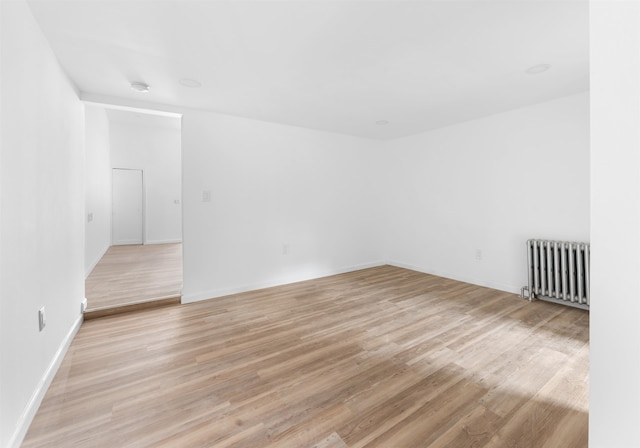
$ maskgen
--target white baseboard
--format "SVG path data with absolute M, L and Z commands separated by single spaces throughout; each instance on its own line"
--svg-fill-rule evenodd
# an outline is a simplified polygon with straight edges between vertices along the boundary
M 70 329 L 59 347 L 52 360 L 39 382 L 28 403 L 20 417 L 17 423 L 15 432 L 9 440 L 8 448 L 17 448 L 21 445 L 45 395 L 59 368 L 67 352 L 70 345 L 78 331 L 83 321 L 83 316 L 81 313 Z
M 370 262 L 317 273 L 316 275 L 305 277 L 286 279 L 281 279 L 268 282 L 262 282 L 212 290 L 189 294 L 182 294 L 182 304 L 217 298 L 229 295 L 289 284 L 303 281 L 316 279 L 369 268 L 381 266 L 387 263 L 382 262 Z
M 406 263 L 395 261 L 379 261 L 350 266 L 329 271 L 319 273 L 313 276 L 290 279 L 282 279 L 269 282 L 262 282 L 212 290 L 182 295 L 182 304 L 217 298 L 234 294 L 283 285 L 335 275 L 383 265 L 389 265 L 424 273 L 455 280 L 519 295 L 521 288 L 496 282 L 458 276 L 445 272 L 426 268 Z
M 449 273 L 417 266 L 401 262 L 393 261 L 388 261 L 386 264 L 419 272 L 433 275 L 454 280 L 472 284 L 510 293 L 520 294 L 520 287 L 515 287 L 513 286 L 495 282 L 453 275 Z
M 168 240 L 159 240 L 145 241 L 145 245 L 165 244 L 183 243 L 181 239 L 170 239 Z

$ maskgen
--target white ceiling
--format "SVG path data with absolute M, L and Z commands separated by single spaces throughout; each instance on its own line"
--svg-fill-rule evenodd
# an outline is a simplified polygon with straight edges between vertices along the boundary
M 365 137 L 383 139 L 396 138 L 588 90 L 588 1 L 579 1 L 377 1 L 168 1 L 30 0 L 31 9 L 65 70 L 83 93 L 214 111 L 257 119 Z M 538 64 L 551 64 L 551 69 L 539 75 L 527 75 L 524 70 Z M 152 86 L 149 93 L 137 93 L 130 89 L 131 81 L 142 81 Z M 187 88 L 178 83 L 182 77 L 201 81 L 202 88 Z M 376 125 L 378 120 L 388 120 L 387 126 Z

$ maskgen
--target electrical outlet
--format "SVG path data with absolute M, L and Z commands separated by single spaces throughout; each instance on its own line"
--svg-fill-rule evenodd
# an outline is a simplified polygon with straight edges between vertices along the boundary
M 202 202 L 211 202 L 211 191 L 209 190 L 203 190 L 202 193 Z
M 92 213 L 88 213 L 87 218 L 87 222 L 92 222 L 93 220 L 93 213 L 91 212 Z
M 39 327 L 39 331 L 42 331 L 45 327 L 46 325 L 45 308 L 43 305 L 38 311 Z
M 483 254 L 481 249 L 476 249 L 476 254 L 475 256 L 476 260 L 481 261 L 483 257 Z
M 289 253 L 290 249 L 290 244 L 285 244 L 287 243 L 283 244 L 282 245 L 282 253 L 283 255 L 287 255 Z
M 180 199 L 175 199 L 174 202 L 174 204 L 179 205 L 180 203 Z

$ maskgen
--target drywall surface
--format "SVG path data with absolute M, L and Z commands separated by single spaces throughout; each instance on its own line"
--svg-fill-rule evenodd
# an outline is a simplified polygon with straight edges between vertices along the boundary
M 109 137 L 109 125 L 106 112 L 103 108 L 94 106 L 85 106 L 85 275 L 87 277 L 111 244 L 111 163 Z
M 111 167 L 116 168 L 142 169 L 144 178 L 144 244 L 151 244 L 181 242 L 182 238 L 181 193 L 181 138 L 179 126 L 173 127 L 140 125 L 110 119 Z
M 638 424 L 640 420 L 640 65 L 640 5 L 636 2 L 591 2 L 591 186 L 591 235 L 592 243 L 590 337 L 590 387 L 589 446 L 593 448 L 629 448 L 638 446 Z
M 381 202 L 378 182 L 382 143 L 363 139 L 199 111 L 186 111 L 182 122 L 184 226 L 184 278 L 183 301 L 206 299 L 240 291 L 310 279 L 380 263 L 383 256 L 379 248 Z
M 387 209 L 389 213 L 387 255 L 392 264 L 516 293 L 527 282 L 525 241 L 530 238 L 589 241 L 589 96 L 583 93 L 389 142 L 386 153 L 388 168 Z
M 1 2 L 1 92 L 2 122 L 1 151 L 2 164 L 0 168 L 2 217 L 0 239 L 0 337 L 2 341 L 0 373 L 0 446 L 7 447 L 19 444 L 38 405 L 39 392 L 46 388 L 47 373 L 55 372 L 55 361 L 64 354 L 62 349 L 80 318 L 80 305 L 84 295 L 84 198 L 83 107 L 32 16 L 27 4 L 22 1 Z M 40 333 L 38 323 L 38 309 L 43 306 L 46 311 L 46 327 Z

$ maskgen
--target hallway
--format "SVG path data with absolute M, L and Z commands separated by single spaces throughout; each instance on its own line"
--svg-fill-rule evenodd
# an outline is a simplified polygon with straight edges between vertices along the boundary
M 85 294 L 88 302 L 87 311 L 91 311 L 134 304 L 162 299 L 180 297 L 182 288 L 182 244 L 177 242 L 172 244 L 126 245 L 110 247 L 85 281 Z

